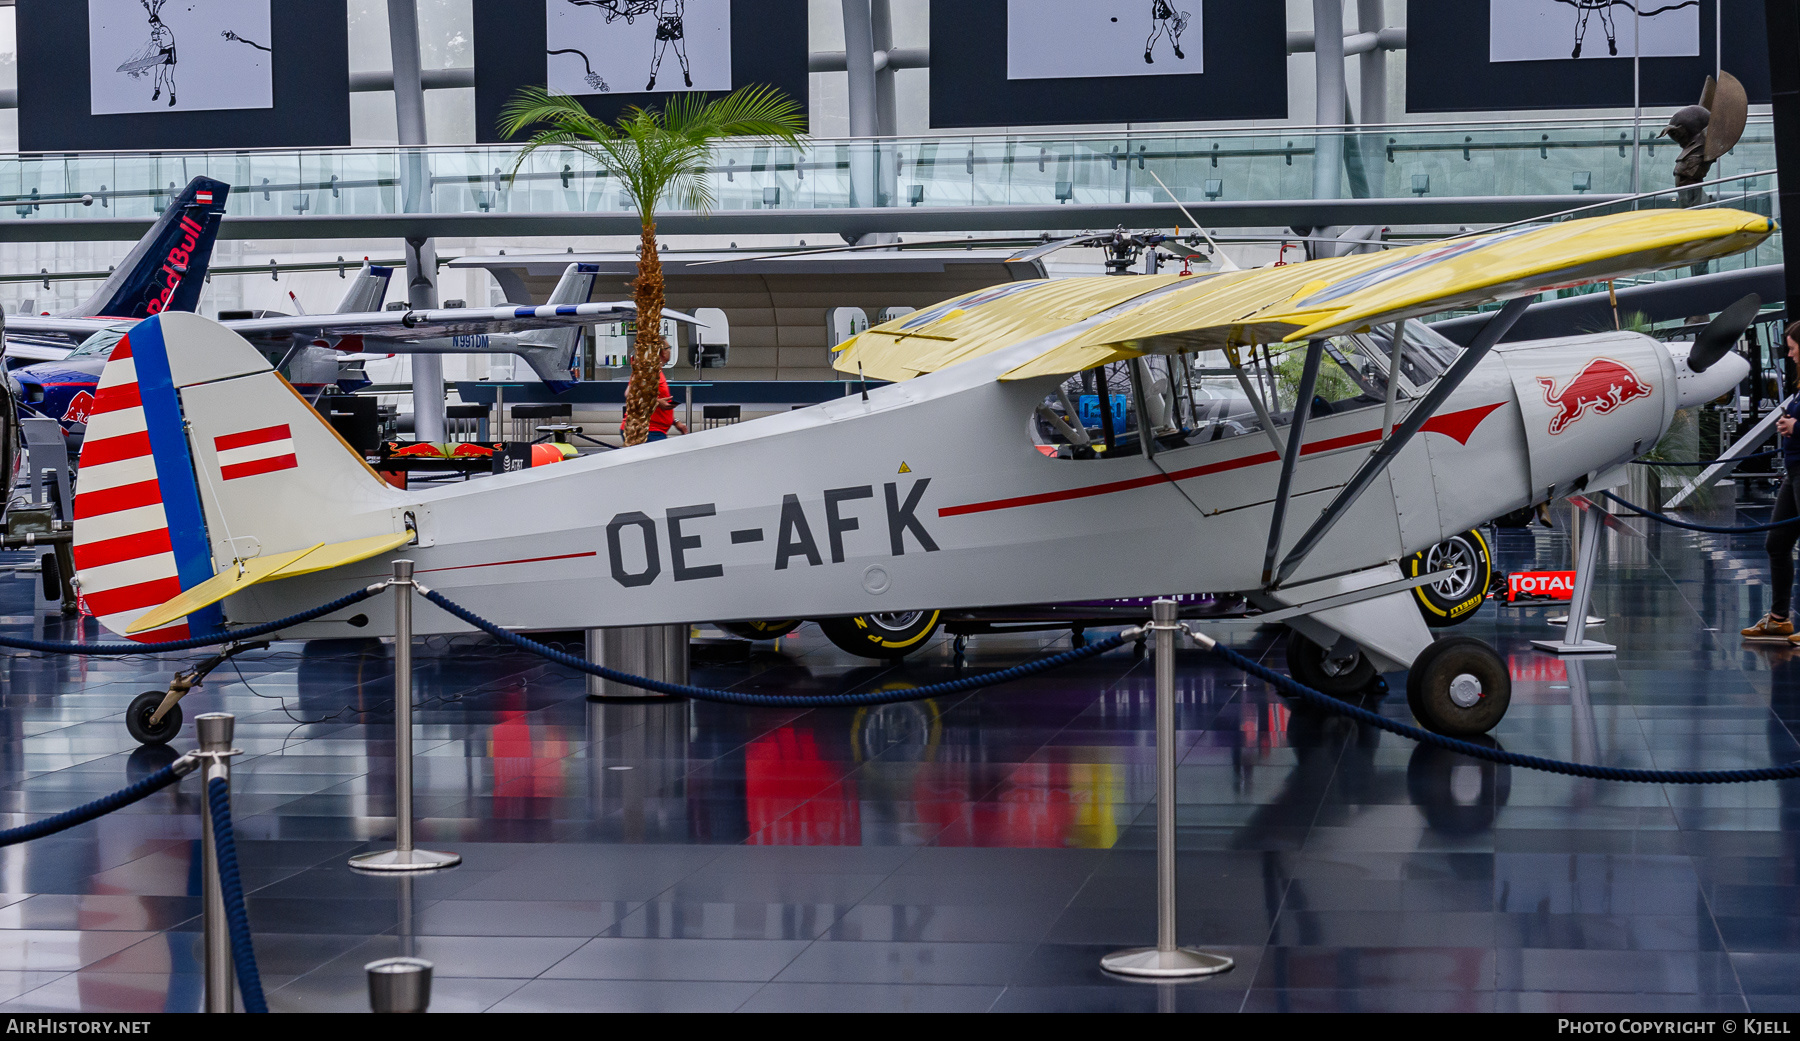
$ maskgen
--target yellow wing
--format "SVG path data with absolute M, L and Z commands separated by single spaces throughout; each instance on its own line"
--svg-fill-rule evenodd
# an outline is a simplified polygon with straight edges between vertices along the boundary
M 1510 229 L 1371 254 L 1244 272 L 1245 278 L 1225 276 L 1155 301 L 1090 329 L 1002 375 L 1005 380 L 1078 372 L 1095 364 L 1148 353 L 1170 353 L 1254 342 L 1292 342 L 1364 329 L 1370 326 L 1549 290 L 1688 265 L 1753 248 L 1776 230 L 1772 219 L 1732 209 L 1668 210 L 1637 211 L 1541 226 Z
M 414 535 L 409 531 L 331 544 L 320 543 L 305 549 L 252 558 L 238 566 L 229 567 L 135 620 L 127 629 L 127 635 L 157 629 L 260 583 L 316 572 L 374 557 L 407 544 Z
M 1006 380 L 1076 371 L 1142 354 L 1213 349 L 1229 345 L 1301 340 L 1547 290 L 1697 263 L 1752 248 L 1777 230 L 1773 220 L 1736 209 L 1646 210 L 1476 234 L 1382 252 L 1207 276 L 1114 277 L 1010 283 L 973 293 L 866 331 L 839 347 L 834 365 L 841 371 L 900 381 L 1040 336 L 1049 337 L 1044 352 L 1003 375 Z

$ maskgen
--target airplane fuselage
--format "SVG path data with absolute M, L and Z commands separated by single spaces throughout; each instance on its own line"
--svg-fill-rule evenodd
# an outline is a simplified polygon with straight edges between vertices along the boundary
M 498 623 L 530 630 L 998 606 L 1195 590 L 1257 591 L 1281 458 L 1261 431 L 1136 457 L 1079 460 L 1050 458 L 1037 451 L 1027 431 L 1031 412 L 1060 379 L 996 380 L 1038 347 L 1024 344 L 911 380 L 790 413 L 516 474 L 422 492 L 381 494 L 361 508 L 382 518 L 412 513 L 420 541 L 407 549 L 422 582 Z M 1577 490 L 1623 464 L 1660 439 L 1676 409 L 1676 364 L 1662 344 L 1633 333 L 1616 333 L 1502 346 L 1482 363 L 1292 577 L 1289 586 L 1377 568 L 1518 507 Z M 1381 406 L 1311 418 L 1294 482 L 1282 546 L 1291 546 L 1382 438 Z M 226 603 L 232 622 L 254 622 L 323 600 L 387 574 L 386 564 L 372 562 L 249 590 Z M 458 631 L 460 623 L 424 605 L 416 623 L 426 632 Z M 258 532 L 262 545 L 282 545 L 317 525 L 295 517 L 296 536 Z M 304 626 L 304 635 L 349 635 L 342 620 Z M 386 632 L 387 612 L 377 611 L 356 635 Z M 220 567 L 232 558 L 224 532 L 211 533 Z M 361 531 L 374 516 L 339 526 Z

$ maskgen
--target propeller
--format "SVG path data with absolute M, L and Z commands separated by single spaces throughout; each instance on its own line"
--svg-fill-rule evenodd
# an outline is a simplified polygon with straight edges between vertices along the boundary
M 1727 354 L 1755 320 L 1761 308 L 1761 298 L 1753 292 L 1738 300 L 1719 313 L 1697 336 L 1688 355 L 1688 367 L 1695 373 L 1703 372 Z

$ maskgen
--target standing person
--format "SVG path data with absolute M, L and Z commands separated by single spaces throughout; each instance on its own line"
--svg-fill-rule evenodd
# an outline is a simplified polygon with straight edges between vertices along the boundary
M 1800 646 L 1791 615 L 1791 597 L 1795 577 L 1793 555 L 1796 540 L 1800 538 L 1800 501 L 1797 497 L 1796 481 L 1800 476 L 1800 437 L 1796 437 L 1796 426 L 1800 419 L 1800 394 L 1794 394 L 1785 405 L 1782 416 L 1777 422 L 1777 431 L 1781 438 L 1785 475 L 1777 492 L 1771 522 L 1798 521 L 1769 531 L 1765 545 L 1770 558 L 1772 594 L 1770 611 L 1756 625 L 1742 630 L 1742 636 L 1752 640 L 1777 640 Z M 1800 367 L 1800 320 L 1789 324 L 1784 332 L 1788 360 Z
M 664 371 L 659 368 L 658 373 L 659 384 L 656 407 L 649 417 L 647 443 L 666 439 L 669 430 L 672 426 L 681 434 L 688 434 L 688 428 L 676 416 L 672 394 Z M 671 348 L 665 343 L 661 350 L 660 365 L 667 367 L 672 357 Z M 630 397 L 630 386 L 628 382 L 626 396 Z M 623 433 L 624 424 L 622 419 L 620 428 Z

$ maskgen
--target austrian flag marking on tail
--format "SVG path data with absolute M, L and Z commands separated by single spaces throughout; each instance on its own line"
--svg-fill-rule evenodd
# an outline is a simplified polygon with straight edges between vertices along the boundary
M 295 468 L 298 464 L 289 425 L 283 424 L 216 437 L 214 443 L 223 480 L 228 481 Z
M 196 191 L 196 200 L 199 204 L 206 205 L 210 205 L 213 200 L 213 194 L 209 191 Z

